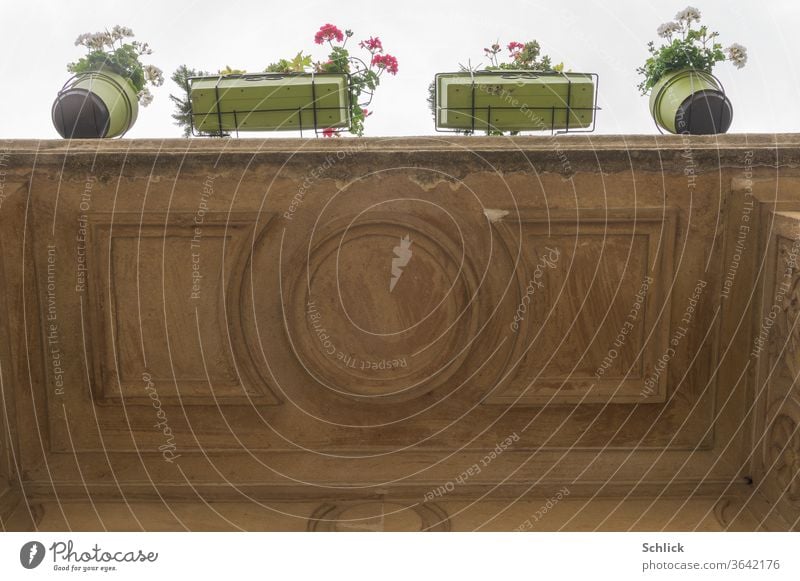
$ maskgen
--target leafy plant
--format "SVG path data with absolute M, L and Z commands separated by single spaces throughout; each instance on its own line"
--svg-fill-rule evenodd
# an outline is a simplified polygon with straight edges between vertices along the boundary
M 490 48 L 485 48 L 484 52 L 490 60 L 490 64 L 484 70 L 521 70 L 545 72 L 550 71 L 563 71 L 563 62 L 553 66 L 549 56 L 541 54 L 541 48 L 537 40 L 533 40 L 523 44 L 515 41 L 510 42 L 507 46 L 509 60 L 502 63 L 497 55 L 502 51 L 498 42 L 492 44 Z
M 489 60 L 489 64 L 481 68 L 480 64 L 474 67 L 460 64 L 459 68 L 460 72 L 469 72 L 504 70 L 547 72 L 552 71 L 562 72 L 565 64 L 561 63 L 553 65 L 549 56 L 541 54 L 541 48 L 537 40 L 532 40 L 525 43 L 513 41 L 506 46 L 508 53 L 506 60 L 500 60 L 501 46 L 498 40 L 488 48 L 484 48 L 484 54 Z M 429 84 L 427 101 L 435 121 L 437 110 L 435 87 L 435 81 Z M 486 135 L 503 135 L 503 131 L 495 130 L 489 130 Z M 467 135 L 472 134 L 471 130 L 457 130 L 456 133 Z M 515 135 L 519 132 L 513 131 L 509 135 Z
M 365 118 L 372 114 L 366 108 L 370 103 L 374 92 L 380 84 L 380 78 L 384 72 L 395 76 L 398 71 L 398 62 L 396 58 L 384 52 L 381 40 L 377 37 L 371 37 L 359 43 L 359 47 L 365 51 L 364 58 L 351 55 L 347 47 L 348 40 L 355 35 L 351 30 L 343 31 L 331 24 L 325 24 L 316 32 L 314 40 L 316 44 L 328 43 L 329 49 L 328 60 L 313 62 L 311 56 L 300 52 L 291 61 L 283 59 L 266 67 L 266 72 L 319 72 L 345 74 L 350 75 L 348 88 L 350 108 L 350 124 L 347 131 L 356 135 L 363 135 Z M 339 135 L 339 131 L 332 128 L 325 128 L 322 135 L 329 137 Z
M 140 57 L 144 55 L 151 55 L 152 51 L 147 43 L 126 40 L 134 37 L 133 31 L 129 28 L 116 25 L 109 31 L 82 34 L 75 40 L 75 46 L 84 46 L 87 50 L 87 54 L 78 60 L 67 65 L 68 71 L 77 74 L 107 70 L 125 77 L 134 89 L 141 104 L 147 107 L 152 101 L 153 97 L 147 85 L 161 86 L 164 80 L 162 71 L 158 67 L 142 64 Z
M 747 51 L 745 47 L 735 43 L 723 50 L 722 44 L 717 41 L 719 32 L 709 32 L 706 25 L 699 25 L 701 15 L 698 9 L 689 6 L 676 14 L 675 20 L 663 24 L 656 29 L 659 36 L 667 41 L 657 48 L 652 41 L 647 44 L 650 55 L 642 67 L 637 68 L 637 72 L 644 77 L 637 89 L 645 96 L 665 74 L 679 69 L 690 68 L 710 73 L 718 62 L 729 60 L 739 69 L 744 67 L 747 61 Z M 697 27 L 692 26 L 696 23 Z
M 175 124 L 182 128 L 184 137 L 188 137 L 191 135 L 192 121 L 192 109 L 189 94 L 189 78 L 201 76 L 207 76 L 208 72 L 189 68 L 185 65 L 180 65 L 171 75 L 171 80 L 184 90 L 182 94 L 176 95 L 170 94 L 169 97 L 175 106 L 175 111 L 171 116 L 175 120 Z
M 359 43 L 359 47 L 364 50 L 363 59 L 351 54 L 347 46 L 348 40 L 355 35 L 351 30 L 343 31 L 331 24 L 324 24 L 314 36 L 315 44 L 328 44 L 329 48 L 327 59 L 314 62 L 312 55 L 300 51 L 291 59 L 283 58 L 268 65 L 263 72 L 276 73 L 307 73 L 312 72 L 346 74 L 349 80 L 348 89 L 350 108 L 349 114 L 350 120 L 348 131 L 356 135 L 363 135 L 365 118 L 372 114 L 366 108 L 369 104 L 384 72 L 394 75 L 398 72 L 398 63 L 396 58 L 384 52 L 381 40 L 377 37 L 371 37 Z M 192 76 L 202 76 L 208 73 L 198 72 L 183 65 L 172 74 L 172 79 L 187 92 L 185 95 L 171 97 L 176 106 L 176 112 L 173 117 L 178 125 L 183 127 L 184 135 L 189 135 L 191 130 L 191 105 L 188 92 L 188 78 Z M 323 136 L 330 137 L 341 135 L 338 129 L 331 128 L 323 128 Z M 219 72 L 220 75 L 241 74 L 245 72 L 227 67 Z
M 301 50 L 292 60 L 280 59 L 278 62 L 268 65 L 264 72 L 291 72 L 302 73 L 312 66 L 312 59 L 311 55 L 304 55 Z

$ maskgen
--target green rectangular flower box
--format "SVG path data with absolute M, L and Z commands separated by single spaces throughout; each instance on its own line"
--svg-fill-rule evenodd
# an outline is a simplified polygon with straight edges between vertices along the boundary
M 273 131 L 348 127 L 349 123 L 349 95 L 347 74 L 295 74 L 263 73 L 189 78 L 189 92 L 192 109 L 193 128 L 201 132 L 215 133 L 237 131 Z
M 502 131 L 570 130 L 592 127 L 596 108 L 596 75 L 591 73 L 569 73 L 520 71 L 503 71 L 438 73 L 435 80 L 436 94 L 436 128 L 461 130 Z

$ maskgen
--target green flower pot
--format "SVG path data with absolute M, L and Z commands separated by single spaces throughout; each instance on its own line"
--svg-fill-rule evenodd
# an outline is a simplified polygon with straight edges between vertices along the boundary
M 57 131 L 63 138 L 112 138 L 125 134 L 135 122 L 138 114 L 138 99 L 134 89 L 127 79 L 116 73 L 106 70 L 79 74 L 69 81 L 59 93 L 52 107 L 52 120 Z
M 267 73 L 192 78 L 189 82 L 189 94 L 191 103 L 193 127 L 201 132 L 222 133 L 233 131 L 270 131 L 335 128 L 348 127 L 350 121 L 348 76 L 344 74 Z
M 709 73 L 694 69 L 682 69 L 665 74 L 652 89 L 650 99 L 650 111 L 657 125 L 668 132 L 676 134 L 691 134 L 698 135 L 724 133 L 729 129 L 733 113 L 731 104 L 717 79 Z
M 437 74 L 435 79 L 436 127 L 442 129 L 497 131 L 548 131 L 587 128 L 591 126 L 596 105 L 596 75 L 585 73 L 564 73 L 502 70 Z

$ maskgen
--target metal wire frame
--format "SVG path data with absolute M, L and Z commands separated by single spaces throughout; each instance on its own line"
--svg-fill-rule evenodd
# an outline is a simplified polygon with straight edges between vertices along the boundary
M 595 113 L 602 109 L 597 104 L 599 88 L 599 75 L 595 73 L 573 73 L 591 77 L 594 82 L 593 107 L 572 107 L 570 103 L 572 92 L 572 83 L 567 74 L 555 71 L 542 71 L 471 70 L 446 73 L 439 73 L 435 75 L 434 84 L 434 102 L 436 110 L 435 131 L 445 133 L 456 133 L 468 131 L 473 133 L 477 130 L 496 131 L 503 131 L 491 125 L 491 112 L 499 110 L 519 110 L 519 106 L 488 106 L 482 107 L 476 106 L 475 91 L 476 93 L 475 73 L 482 75 L 491 75 L 503 78 L 516 78 L 563 77 L 567 79 L 567 88 L 566 107 L 527 107 L 528 110 L 536 110 L 547 111 L 551 112 L 551 135 L 571 133 L 589 133 L 594 131 L 596 126 L 596 114 L 592 114 L 592 121 L 590 127 L 583 129 L 571 129 L 569 125 L 572 112 L 577 111 L 591 111 Z M 458 110 L 463 113 L 464 107 L 448 107 L 444 108 L 439 105 L 439 77 L 446 75 L 464 75 L 468 73 L 471 78 L 471 100 L 470 113 L 472 124 L 470 129 L 446 128 L 438 128 L 438 120 L 439 112 L 446 110 Z M 556 112 L 566 111 L 566 129 L 556 131 L 555 126 Z M 486 111 L 486 128 L 476 128 L 475 123 L 478 111 Z M 543 127 L 542 129 L 520 130 L 515 132 L 547 130 Z
M 314 135 L 318 137 L 320 128 L 317 122 L 318 111 L 324 111 L 337 110 L 345 112 L 349 126 L 352 122 L 352 114 L 350 104 L 350 93 L 351 75 L 347 73 L 328 73 L 324 72 L 298 73 L 266 73 L 249 73 L 192 77 L 188 78 L 186 90 L 191 105 L 191 86 L 194 81 L 202 80 L 217 79 L 215 87 L 215 105 L 220 131 L 216 133 L 200 130 L 195 127 L 195 116 L 207 116 L 214 113 L 196 113 L 190 109 L 190 131 L 193 136 L 226 136 L 231 135 L 222 129 L 222 116 L 233 114 L 234 118 L 235 134 L 239 138 L 239 115 L 247 116 L 254 113 L 278 113 L 282 112 L 298 114 L 300 136 L 303 137 L 303 107 L 294 108 L 260 109 L 244 111 L 222 111 L 220 105 L 221 98 L 219 85 L 222 80 L 242 78 L 249 80 L 278 79 L 289 77 L 310 77 L 312 92 L 311 112 L 313 116 Z M 342 107 L 318 107 L 316 93 L 316 78 L 327 76 L 343 76 L 347 78 L 346 87 L 347 102 Z
M 57 94 L 56 100 L 51 111 L 51 118 L 54 111 L 55 105 L 68 90 L 72 88 L 73 83 L 79 79 L 88 75 L 93 75 L 102 77 L 109 83 L 119 89 L 119 94 L 123 97 L 129 116 L 132 116 L 133 109 L 134 105 L 129 98 L 127 93 L 119 82 L 112 77 L 99 70 L 97 71 L 89 71 L 75 74 L 68 79 Z M 63 108 L 60 109 L 60 116 L 63 128 L 67 126 L 65 122 Z M 125 136 L 132 126 L 131 124 L 116 138 L 121 138 Z M 96 111 L 92 107 L 92 111 L 95 127 L 97 124 Z M 82 107 L 88 102 L 88 97 L 89 91 L 87 91 L 87 95 L 83 102 Z M 76 126 L 73 125 L 73 132 Z
M 705 74 L 711 77 L 717 84 L 725 102 L 730 103 L 728 99 L 722 82 L 714 75 L 711 72 L 701 71 Z M 723 123 L 726 118 L 724 111 L 727 108 L 722 106 L 719 117 L 719 124 L 714 127 L 718 128 L 723 127 Z M 655 116 L 651 114 L 655 125 L 660 134 L 664 136 L 665 132 L 658 123 Z M 688 117 L 687 126 L 691 126 L 691 109 L 690 107 Z M 694 90 L 693 93 L 687 99 L 692 99 L 696 93 Z M 732 105 L 731 106 L 731 121 L 733 116 Z

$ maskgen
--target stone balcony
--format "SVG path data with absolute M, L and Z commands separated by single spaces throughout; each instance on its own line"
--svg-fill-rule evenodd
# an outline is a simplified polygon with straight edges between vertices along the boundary
M 0 521 L 6 530 L 630 530 L 788 530 L 800 528 L 800 330 L 795 326 L 800 308 L 800 135 L 650 136 L 567 136 L 562 137 L 209 140 L 0 141 L 0 387 Z

